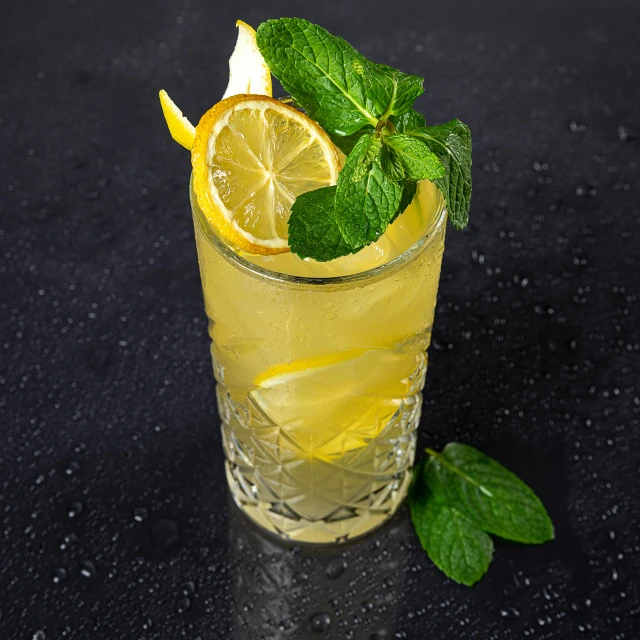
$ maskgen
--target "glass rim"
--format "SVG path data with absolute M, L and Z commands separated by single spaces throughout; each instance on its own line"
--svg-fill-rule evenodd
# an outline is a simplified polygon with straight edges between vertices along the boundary
M 400 266 L 413 260 L 431 245 L 439 230 L 446 224 L 447 216 L 446 204 L 442 194 L 438 189 L 438 202 L 439 210 L 431 223 L 417 241 L 397 257 L 387 262 L 367 270 L 347 275 L 324 277 L 302 276 L 287 274 L 272 270 L 255 264 L 239 255 L 229 243 L 213 230 L 197 201 L 197 197 L 193 189 L 193 181 L 191 176 L 190 183 L 190 201 L 193 214 L 207 238 L 226 259 L 244 270 L 249 272 L 255 276 L 286 284 L 320 286 L 348 284 L 374 279 L 382 275 L 393 271 Z

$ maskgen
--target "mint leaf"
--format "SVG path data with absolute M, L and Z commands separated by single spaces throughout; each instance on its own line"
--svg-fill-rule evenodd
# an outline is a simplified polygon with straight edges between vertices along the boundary
M 458 582 L 471 586 L 485 574 L 492 559 L 493 544 L 488 532 L 511 540 L 527 543 L 540 543 L 553 539 L 553 526 L 541 502 L 529 487 L 498 463 L 471 446 L 450 442 L 441 454 L 427 448 L 428 458 L 417 463 L 408 499 L 412 521 L 422 546 L 434 563 L 448 576 Z
M 432 494 L 422 480 L 424 467 L 419 464 L 409 495 L 409 503 L 411 518 L 422 547 L 435 565 L 454 581 L 469 586 L 475 584 L 487 571 L 492 559 L 494 547 L 491 538 L 462 513 L 449 505 Z
M 404 179 L 406 174 L 404 166 L 394 151 L 385 145 L 381 151 L 381 166 L 384 173 L 390 181 L 400 181 Z
M 358 182 L 369 172 L 374 161 L 380 153 L 382 146 L 382 141 L 379 135 L 368 135 L 364 140 L 368 140 L 367 146 L 362 155 L 359 165 L 355 164 L 351 178 L 352 182 Z
M 406 179 L 401 181 L 402 193 L 398 210 L 391 222 L 392 223 L 396 220 L 399 215 L 404 212 L 411 203 L 417 191 L 417 184 L 415 181 Z
M 406 74 L 386 65 L 373 63 L 367 60 L 364 66 L 364 77 L 368 97 L 373 103 L 376 111 L 381 115 L 381 119 L 386 119 L 393 115 L 400 116 L 410 110 L 416 98 L 423 93 L 423 78 Z
M 412 109 L 401 116 L 392 116 L 390 119 L 394 125 L 398 133 L 408 133 L 417 129 L 426 127 L 426 123 L 424 117 L 418 112 Z
M 330 134 L 331 140 L 344 154 L 348 155 L 353 149 L 359 138 L 366 134 L 373 134 L 376 130 L 371 126 L 368 125 L 348 136 L 341 136 L 334 134 Z
M 335 201 L 335 219 L 346 244 L 353 250 L 357 250 L 378 239 L 398 210 L 402 194 L 402 187 L 396 182 L 391 181 L 383 174 L 379 155 L 375 158 L 359 181 L 354 181 L 354 176 L 360 176 L 362 165 L 366 158 L 373 138 L 369 133 L 360 138 L 347 158 L 344 166 L 338 177 Z
M 430 150 L 440 159 L 446 170 L 445 174 L 441 177 L 434 179 L 434 182 L 442 192 L 446 201 L 449 218 L 456 229 L 463 229 L 468 223 L 472 181 L 471 176 L 471 136 L 469 128 L 459 120 L 455 119 L 445 124 L 428 127 L 420 127 L 407 133 L 426 143 Z
M 342 236 L 335 219 L 335 202 L 336 186 L 329 186 L 305 193 L 297 197 L 293 205 L 288 223 L 289 233 L 288 241 L 292 252 L 303 258 L 312 258 L 318 261 L 327 261 L 342 256 L 347 255 L 352 252 Z
M 426 464 L 425 470 L 427 483 L 434 493 L 465 515 L 483 530 L 509 540 L 525 543 L 541 543 L 554 539 L 553 525 L 542 503 L 533 491 L 516 476 L 497 462 L 471 446 L 450 442 L 441 454 L 427 449 L 431 457 Z
M 367 60 L 343 39 L 332 35 L 320 26 L 299 18 L 280 18 L 262 23 L 257 31 L 257 45 L 272 72 L 299 105 L 331 135 L 349 136 L 366 125 L 376 126 L 381 115 L 402 114 L 409 110 L 415 98 L 423 92 L 422 79 Z
M 419 139 L 406 134 L 397 134 L 384 137 L 384 144 L 393 151 L 395 155 L 403 166 L 407 177 L 414 180 L 421 180 L 426 179 L 433 180 L 443 177 L 445 173 L 445 168 L 436 155 L 432 153 L 427 145 Z
M 300 106 L 329 133 L 340 135 L 350 135 L 367 124 L 376 125 L 378 121 L 371 102 L 367 99 L 364 79 L 362 75 L 365 59 L 343 39 L 332 35 L 319 26 L 298 18 L 280 18 L 266 21 L 259 26 L 256 36 L 258 47 L 271 71 Z

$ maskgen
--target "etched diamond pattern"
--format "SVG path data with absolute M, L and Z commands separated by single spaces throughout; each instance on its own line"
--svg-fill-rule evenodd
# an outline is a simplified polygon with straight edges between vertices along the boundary
M 416 447 L 416 431 L 420 417 L 422 397 L 420 391 L 426 371 L 426 357 L 413 376 L 411 388 L 416 393 L 400 399 L 397 411 L 364 446 L 349 449 L 345 439 L 336 442 L 336 446 L 343 445 L 337 454 L 315 456 L 298 448 L 290 433 L 273 422 L 246 393 L 217 384 L 217 394 L 222 427 L 228 481 L 235 501 L 250 517 L 269 530 L 291 539 L 309 542 L 336 542 L 361 535 L 378 526 L 392 516 L 407 493 Z

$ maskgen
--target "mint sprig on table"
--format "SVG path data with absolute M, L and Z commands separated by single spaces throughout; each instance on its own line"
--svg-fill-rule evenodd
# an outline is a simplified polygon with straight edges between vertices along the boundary
M 470 586 L 477 582 L 487 571 L 493 556 L 494 546 L 490 534 L 521 543 L 537 544 L 552 540 L 554 536 L 553 525 L 542 503 L 532 490 L 516 476 L 501 465 L 471 446 L 450 442 L 440 454 L 427 448 L 428 458 L 417 465 L 409 496 L 409 504 L 412 520 L 422 546 L 436 566 L 454 581 Z
M 356 252 L 379 238 L 391 222 L 406 209 L 415 194 L 417 181 L 425 179 L 432 180 L 444 194 L 449 218 L 456 228 L 461 229 L 467 225 L 471 190 L 471 138 L 469 128 L 458 120 L 435 126 L 427 126 L 423 117 L 412 108 L 415 99 L 423 93 L 423 79 L 368 60 L 341 38 L 332 35 L 321 27 L 299 18 L 281 18 L 262 23 L 257 31 L 257 44 L 271 71 L 297 104 L 328 133 L 334 142 L 347 156 L 336 185 L 301 194 L 294 202 L 289 221 L 289 247 L 300 257 L 326 261 Z

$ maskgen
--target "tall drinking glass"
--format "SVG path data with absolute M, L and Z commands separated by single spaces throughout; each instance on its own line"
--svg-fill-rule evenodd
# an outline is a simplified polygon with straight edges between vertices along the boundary
M 289 539 L 313 543 L 336 543 L 365 534 L 391 517 L 405 496 L 411 477 L 425 376 L 444 242 L 447 215 L 441 194 L 430 182 L 422 182 L 416 199 L 428 221 L 409 249 L 389 261 L 362 272 L 330 277 L 291 275 L 263 266 L 269 262 L 237 252 L 211 228 L 191 192 L 197 248 L 210 337 L 229 488 L 238 506 L 263 528 Z

